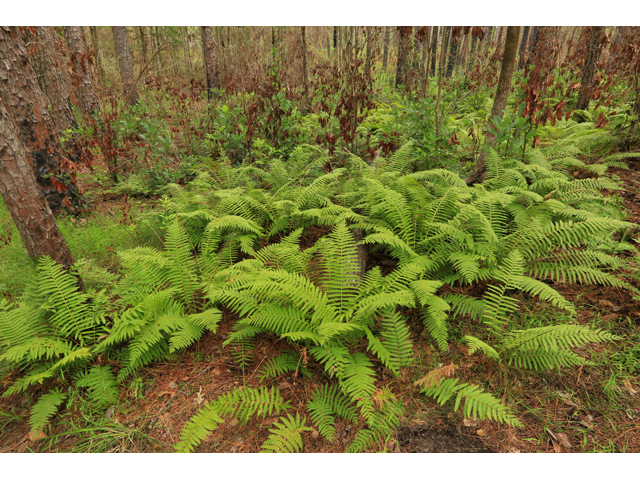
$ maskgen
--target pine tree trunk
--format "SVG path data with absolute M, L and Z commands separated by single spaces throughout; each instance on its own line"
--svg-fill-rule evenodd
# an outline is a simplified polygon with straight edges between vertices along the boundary
M 467 66 L 469 54 L 469 42 L 470 44 L 469 37 L 471 36 L 470 32 L 464 35 L 464 40 L 461 44 L 461 48 L 460 53 L 458 57 L 458 67 L 462 68 L 465 73 L 467 70 Z
M 92 48 L 95 52 L 95 57 L 102 86 L 105 82 L 105 75 L 103 62 L 101 50 L 99 45 L 98 32 L 96 26 L 91 26 L 90 29 L 92 40 Z
M 539 35 L 540 28 L 545 28 L 538 26 L 534 26 L 530 35 L 528 51 L 532 53 L 534 52 L 536 48 L 538 43 Z M 524 66 L 530 66 L 531 64 L 532 55 L 528 55 Z
M 398 53 L 395 84 L 396 88 L 406 83 L 406 77 L 409 68 L 408 59 L 410 49 L 412 28 L 411 26 L 401 26 L 397 28 L 399 38 Z
M 600 52 L 600 35 L 604 28 L 601 26 L 591 26 L 591 33 L 587 55 L 583 69 L 580 92 L 578 98 L 576 109 L 581 110 L 588 110 L 592 83 L 597 69 L 598 60 Z M 584 120 L 582 116 L 578 114 L 578 118 Z
M 436 136 L 440 135 L 439 134 L 439 108 L 441 100 L 442 81 L 443 75 L 444 60 L 446 48 L 446 43 L 445 39 L 446 35 L 446 31 L 443 26 L 442 34 L 441 45 L 438 70 L 438 88 L 436 104 L 435 113 L 435 128 Z
M 60 130 L 74 129 L 78 126 L 71 107 L 70 80 L 64 57 L 65 47 L 53 27 L 35 27 L 35 36 L 36 46 L 35 55 L 31 58 L 33 66 L 40 88 L 46 97 L 53 119 L 58 121 Z
M 425 96 L 429 81 L 429 65 L 430 61 L 429 54 L 430 45 L 431 45 L 429 34 L 433 33 L 431 28 L 425 27 L 427 30 L 423 39 L 422 44 L 423 45 L 422 52 L 421 78 L 422 92 L 422 96 Z
M 374 27 L 368 26 L 365 29 L 365 41 L 366 47 L 365 68 L 365 72 L 371 72 L 372 56 L 373 45 L 372 32 Z
M 219 77 L 218 66 L 216 56 L 216 45 L 214 33 L 214 27 L 210 26 L 201 26 L 202 42 L 204 65 L 207 84 L 207 97 L 210 102 L 215 97 L 215 89 L 219 89 Z
M 435 26 L 432 36 L 431 57 L 431 71 L 432 75 L 436 75 L 437 48 L 438 42 L 438 35 L 440 30 L 440 26 Z
M 132 60 L 127 37 L 127 28 L 120 26 L 113 26 L 112 28 L 116 52 L 123 85 L 124 96 L 128 104 L 132 106 L 136 105 L 139 100 L 138 94 L 135 85 L 135 78 L 133 70 Z
M 504 32 L 507 27 L 503 26 L 501 26 L 497 28 L 499 28 L 499 31 L 497 41 L 497 46 L 499 47 L 502 43 Z
M 519 53 L 518 70 L 522 70 L 524 66 L 524 61 L 527 54 L 526 46 L 528 37 L 529 30 L 530 26 L 524 26 L 521 43 L 520 44 Z
M 28 154 L 21 140 L 21 135 L 3 104 L 0 104 L 0 192 L 17 228 L 30 257 L 35 258 L 46 255 L 50 257 L 65 268 L 69 268 L 74 262 L 72 255 L 54 219 L 53 214 L 39 186 L 27 159 Z
M 517 26 L 508 26 L 501 69 L 491 114 L 490 119 L 494 118 L 497 114 L 502 119 L 511 87 L 511 82 L 515 68 L 518 48 L 518 43 L 521 27 Z M 475 164 L 473 173 L 464 181 L 469 185 L 483 180 L 485 173 L 486 165 L 484 148 Z M 485 145 L 491 145 L 495 139 L 491 133 L 488 131 L 485 140 Z
M 84 112 L 90 115 L 100 111 L 100 107 L 96 93 L 94 80 L 89 59 L 88 49 L 84 33 L 82 27 L 72 26 L 64 26 L 64 34 L 67 44 L 71 60 L 72 72 L 72 86 L 73 84 L 72 100 L 75 92 L 76 99 L 76 105 Z
M 453 28 L 450 35 L 451 39 L 450 44 L 449 53 L 446 71 L 446 77 L 451 77 L 453 73 L 456 62 L 458 43 L 457 39 L 453 39 Z
M 0 27 L 0 92 L 0 99 L 19 131 L 21 142 L 26 149 L 27 160 L 31 166 L 44 195 L 53 211 L 56 212 L 63 208 L 78 208 L 81 204 L 81 198 L 75 183 L 75 178 L 68 173 L 76 167 L 66 157 L 59 139 L 62 127 L 50 114 L 47 101 L 36 80 L 36 76 L 28 60 L 28 52 L 20 36 L 19 27 Z
M 415 26 L 413 31 L 414 35 L 413 36 L 413 50 L 411 66 L 411 71 L 415 72 L 419 70 L 419 63 L 421 48 L 422 44 L 418 37 L 418 33 L 421 27 L 419 26 Z
M 144 26 L 139 26 L 138 29 L 139 34 L 142 53 L 143 65 L 146 65 L 148 60 L 148 52 L 146 34 L 146 27 Z
M 303 71 L 303 81 L 306 99 L 308 101 L 309 89 L 309 75 L 307 55 L 306 27 L 307 26 L 302 26 L 301 29 L 302 51 Z
M 390 40 L 390 27 L 386 25 L 385 30 L 385 34 L 383 46 L 383 70 L 384 68 L 385 72 L 388 64 L 388 56 Z

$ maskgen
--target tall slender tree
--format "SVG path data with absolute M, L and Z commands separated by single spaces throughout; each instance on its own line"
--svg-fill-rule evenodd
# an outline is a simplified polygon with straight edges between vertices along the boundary
M 105 75 L 101 49 L 99 43 L 98 30 L 98 26 L 89 26 L 90 30 L 92 42 L 92 48 L 95 52 L 95 57 L 101 82 L 104 86 Z
M 526 49 L 527 43 L 529 30 L 530 26 L 524 26 L 521 42 L 520 41 L 519 53 L 518 70 L 521 70 L 524 66 L 524 61 L 527 54 L 527 47 Z
M 306 98 L 308 101 L 309 89 L 309 74 L 307 54 L 306 26 L 302 26 L 301 29 L 302 53 L 303 69 L 303 81 Z
M 390 40 L 390 28 L 389 26 L 385 26 L 385 33 L 383 45 L 383 69 L 387 70 L 386 69 L 388 64 L 388 56 Z
M 502 118 L 503 114 L 511 87 L 511 83 L 516 63 L 519 35 L 520 37 L 520 26 L 508 26 L 500 74 L 490 118 L 497 116 Z M 485 153 L 483 149 L 470 176 L 465 180 L 468 185 L 481 181 L 484 177 L 486 168 Z M 488 131 L 485 139 L 485 145 L 490 145 L 496 140 L 491 133 Z
M 604 28 L 601 26 L 592 26 L 588 50 L 582 74 L 581 85 L 577 103 L 576 105 L 576 109 L 587 110 L 589 105 L 592 84 L 597 68 L 598 59 L 600 54 L 600 36 Z M 578 114 L 578 118 L 584 120 L 582 116 Z
M 202 41 L 203 55 L 207 85 L 207 92 L 208 100 L 210 101 L 214 98 L 215 90 L 219 88 L 219 78 L 218 65 L 216 55 L 216 44 L 214 32 L 214 27 L 210 26 L 201 26 Z
M 139 99 L 135 83 L 135 78 L 133 70 L 132 60 L 127 35 L 127 28 L 122 26 L 113 26 L 112 29 L 117 57 L 123 86 L 124 95 L 128 104 L 133 106 L 138 103 Z
M 431 72 L 434 76 L 436 72 L 437 50 L 438 38 L 440 27 L 436 25 L 433 29 L 432 39 L 431 54 Z
M 21 139 L 21 135 L 13 120 L 4 105 L 0 104 L 0 192 L 17 228 L 28 253 L 31 258 L 47 255 L 65 268 L 69 268 L 75 261 L 55 221 L 52 211 L 41 190 L 27 159 L 29 155 Z
M 100 109 L 93 76 L 88 49 L 83 28 L 76 26 L 64 26 L 64 34 L 71 59 L 73 92 L 75 92 L 76 104 L 82 111 L 88 114 L 93 114 L 99 111 Z
M 144 64 L 146 65 L 147 63 L 148 57 L 147 36 L 146 31 L 146 27 L 144 26 L 138 26 L 138 30 L 141 47 L 142 53 L 142 59 Z
M 456 62 L 457 55 L 459 34 L 461 27 L 452 27 L 451 34 L 448 59 L 446 70 L 446 76 L 451 77 L 453 73 Z
M 28 53 L 20 34 L 20 27 L 0 27 L 0 92 L 0 99 L 19 131 L 20 139 L 26 150 L 27 160 L 33 169 L 38 183 L 51 208 L 55 212 L 65 207 L 74 208 L 80 207 L 82 201 L 72 173 L 76 166 L 68 159 L 60 142 L 61 125 L 54 120 L 49 110 L 47 100 L 37 82 L 35 73 L 28 60 Z
M 397 87 L 406 83 L 408 71 L 410 67 L 409 58 L 411 47 L 411 40 L 413 27 L 409 26 L 399 26 L 397 29 L 399 39 L 398 46 L 398 51 L 395 86 Z
M 539 35 L 540 29 L 546 27 L 534 26 L 531 30 L 529 39 L 528 52 L 533 52 L 536 48 L 538 44 L 539 39 Z M 531 66 L 532 55 L 528 55 L 524 66 Z

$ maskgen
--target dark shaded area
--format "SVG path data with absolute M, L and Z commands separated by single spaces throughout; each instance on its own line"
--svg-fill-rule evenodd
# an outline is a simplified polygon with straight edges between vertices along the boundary
M 423 426 L 416 427 L 405 427 L 399 430 L 397 438 L 400 444 L 401 453 L 495 453 L 485 445 L 483 441 L 474 434 L 474 429 L 469 427 L 462 427 L 459 429 L 453 426 L 449 426 L 444 429 L 427 428 Z

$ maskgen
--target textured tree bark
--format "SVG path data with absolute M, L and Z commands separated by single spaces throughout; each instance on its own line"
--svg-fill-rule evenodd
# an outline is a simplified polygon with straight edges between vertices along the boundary
M 539 38 L 539 33 L 541 28 L 545 28 L 538 26 L 534 26 L 531 32 L 529 42 L 528 52 L 534 52 L 537 46 Z M 532 55 L 528 55 L 524 66 L 530 66 L 531 64 Z
M 517 26 L 508 26 L 503 57 L 500 74 L 490 118 L 493 118 L 497 115 L 502 118 L 511 86 L 511 82 L 515 68 L 518 48 L 518 43 L 521 27 Z M 484 180 L 486 165 L 484 148 L 475 164 L 474 170 L 469 177 L 465 180 L 468 185 Z M 485 145 L 491 144 L 495 139 L 488 131 L 485 140 Z
M 59 139 L 60 126 L 52 117 L 47 107 L 48 103 L 37 82 L 35 73 L 28 60 L 28 54 L 17 27 L 0 27 L 0 92 L 0 99 L 20 132 L 20 139 L 27 151 L 27 160 L 33 169 L 37 180 L 52 210 L 56 212 L 64 207 L 72 209 L 80 207 L 82 202 L 73 176 L 69 174 L 75 167 L 66 156 Z
M 589 105 L 592 83 L 597 69 L 597 65 L 600 52 L 600 35 L 604 27 L 600 26 L 593 26 L 592 25 L 588 51 L 583 69 L 580 92 L 578 98 L 576 109 L 583 110 L 587 110 Z M 576 116 L 581 120 L 585 119 L 580 115 Z
M 138 29 L 140 39 L 143 61 L 143 62 L 146 66 L 148 59 L 148 53 L 146 33 L 146 27 L 144 26 L 139 26 Z
M 104 85 L 105 79 L 104 65 L 103 64 L 101 49 L 99 44 L 98 31 L 96 26 L 90 26 L 90 30 L 92 41 L 92 47 L 95 52 L 95 57 L 96 61 L 101 82 L 102 85 Z
M 95 89 L 95 85 L 91 68 L 86 41 L 82 27 L 72 26 L 64 26 L 64 33 L 70 55 L 72 68 L 72 84 L 74 88 L 72 92 L 72 100 L 75 95 L 76 98 L 74 103 L 84 112 L 88 114 L 99 112 L 100 108 Z
M 135 80 L 132 63 L 132 60 L 127 37 L 127 28 L 120 26 L 113 26 L 112 28 L 116 52 L 123 85 L 124 95 L 128 104 L 132 106 L 137 104 L 139 100 L 138 94 L 135 85 Z
M 505 26 L 499 26 L 499 31 L 497 41 L 497 46 L 499 47 L 502 43 L 504 32 L 506 28 Z
M 409 26 L 400 26 L 395 28 L 397 28 L 399 39 L 395 86 L 397 87 L 406 83 L 406 77 L 409 66 L 409 53 L 411 46 L 411 36 L 413 27 Z
M 35 55 L 31 58 L 33 66 L 40 88 L 47 98 L 49 109 L 52 115 L 52 120 L 58 121 L 58 131 L 77 128 L 77 123 L 71 108 L 70 79 L 64 58 L 65 47 L 53 27 L 34 27 L 36 44 Z
M 461 44 L 460 52 L 458 58 L 457 66 L 466 72 L 467 70 L 467 65 L 469 54 L 469 43 L 470 43 L 469 39 L 471 35 L 470 31 L 464 35 L 464 40 Z
M 458 47 L 458 40 L 453 38 L 453 28 L 450 34 L 450 41 L 449 52 L 446 71 L 446 77 L 451 77 L 453 73 L 456 62 L 457 53 Z
M 422 44 L 422 58 L 421 73 L 421 77 L 422 97 L 426 96 L 426 91 L 428 86 L 429 80 L 429 66 L 430 62 L 429 53 L 431 44 L 429 34 L 433 34 L 432 30 L 433 29 L 427 26 L 426 28 L 427 30 L 423 39 Z
M 521 42 L 520 41 L 519 53 L 518 70 L 522 69 L 524 65 L 524 62 L 527 50 L 526 49 L 527 42 L 529 30 L 530 26 L 524 26 Z
M 306 27 L 305 25 L 301 27 L 302 52 L 303 70 L 303 81 L 305 92 L 307 99 L 309 94 L 309 73 L 307 55 Z
M 439 26 L 435 26 L 432 36 L 431 57 L 431 69 L 432 75 L 435 75 L 436 71 L 437 49 L 438 35 L 440 28 Z
M 72 255 L 54 219 L 53 214 L 44 196 L 28 163 L 26 150 L 22 142 L 20 133 L 10 117 L 5 107 L 0 104 L 0 192 L 31 258 L 47 255 L 65 268 L 69 268 L 74 262 Z
M 388 64 L 388 55 L 390 40 L 390 27 L 386 25 L 385 30 L 385 34 L 383 46 L 383 69 L 387 70 L 386 69 Z
M 371 67 L 373 55 L 373 29 L 376 27 L 368 26 L 365 29 L 365 42 L 366 46 L 365 69 L 366 73 L 371 71 Z
M 215 89 L 219 89 L 219 78 L 218 67 L 215 48 L 216 45 L 214 31 L 214 27 L 210 26 L 201 26 L 202 40 L 203 54 L 206 78 L 207 82 L 207 92 L 208 100 L 211 101 L 215 96 Z
M 441 44 L 441 49 L 439 62 L 438 69 L 438 88 L 436 104 L 435 113 L 435 126 L 436 136 L 440 135 L 439 134 L 439 108 L 441 100 L 442 81 L 443 75 L 444 58 L 446 49 L 446 31 L 443 26 Z

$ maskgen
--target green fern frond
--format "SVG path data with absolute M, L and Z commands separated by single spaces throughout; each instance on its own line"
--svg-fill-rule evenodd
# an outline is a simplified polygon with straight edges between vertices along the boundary
M 43 312 L 26 304 L 14 308 L 4 299 L 0 299 L 0 348 L 2 350 L 22 345 L 30 341 L 35 337 L 42 337 L 53 333 L 44 320 Z
M 276 357 L 269 359 L 261 369 L 257 372 L 259 381 L 263 382 L 263 381 L 300 369 L 304 372 L 306 371 L 302 362 L 300 354 L 287 351 Z
M 87 388 L 90 398 L 100 406 L 110 405 L 117 401 L 119 392 L 116 378 L 109 366 L 103 366 L 95 365 L 87 372 L 78 378 L 75 383 L 78 388 Z
M 379 440 L 379 436 L 377 432 L 369 429 L 360 429 L 351 444 L 345 449 L 345 453 L 358 453 L 364 451 Z
M 262 444 L 261 453 L 297 453 L 303 449 L 303 444 L 301 434 L 304 431 L 310 431 L 313 429 L 305 426 L 306 417 L 300 417 L 297 411 L 295 418 L 289 414 L 285 417 L 280 417 L 281 423 L 274 423 L 275 428 L 269 429 L 271 433 L 268 439 Z
M 469 315 L 473 320 L 477 320 L 481 319 L 485 308 L 485 305 L 483 301 L 475 298 L 459 294 L 446 293 L 441 298 L 451 306 L 451 311 L 454 317 Z
M 509 364 L 534 369 L 545 369 L 584 364 L 585 359 L 574 353 L 570 349 L 590 343 L 619 340 L 621 338 L 601 330 L 593 330 L 587 326 L 567 324 L 541 327 L 524 330 L 517 330 L 506 334 L 500 349 L 503 357 Z
M 389 368 L 395 372 L 399 372 L 400 368 L 411 363 L 413 356 L 413 345 L 410 338 L 410 332 L 402 316 L 395 312 L 390 315 L 383 317 L 382 322 L 381 336 L 383 345 L 387 348 L 390 357 Z
M 450 308 L 449 304 L 441 298 L 434 296 L 427 301 L 427 306 L 422 308 L 421 315 L 425 326 L 431 336 L 436 342 L 441 351 L 447 351 L 448 347 L 448 312 Z
M 318 427 L 319 433 L 323 435 L 329 442 L 333 443 L 335 432 L 335 417 L 338 416 L 354 423 L 357 422 L 357 414 L 355 406 L 350 399 L 343 394 L 336 385 L 325 384 L 321 387 L 317 387 L 311 395 L 307 407 L 310 412 L 310 416 L 313 423 Z
M 468 352 L 470 356 L 478 350 L 480 350 L 486 355 L 490 358 L 497 360 L 501 359 L 498 352 L 492 347 L 481 340 L 473 336 L 469 335 L 465 335 L 463 338 L 466 342 L 468 346 Z
M 435 386 L 421 390 L 423 394 L 435 398 L 441 406 L 456 394 L 456 399 L 454 407 L 454 411 L 458 410 L 463 399 L 464 401 L 464 416 L 467 418 L 474 418 L 494 420 L 504 423 L 510 426 L 519 427 L 524 426 L 513 414 L 510 409 L 489 393 L 485 392 L 478 386 L 465 383 L 458 384 L 458 378 L 450 378 L 441 382 L 439 386 Z
M 264 418 L 289 408 L 291 404 L 282 398 L 277 388 L 268 389 L 264 387 L 257 389 L 246 387 L 241 390 L 237 389 L 226 393 L 220 396 L 215 400 L 207 404 L 194 416 L 187 422 L 180 435 L 180 440 L 175 447 L 177 451 L 185 453 L 193 451 L 210 432 L 216 429 L 218 425 L 224 421 L 223 417 L 234 417 L 241 421 L 246 421 L 253 416 L 260 416 Z
M 44 359 L 49 360 L 71 353 L 74 349 L 72 344 L 61 339 L 46 337 L 39 337 L 35 336 L 20 345 L 9 348 L 0 356 L 0 361 L 5 361 L 15 363 L 20 363 L 26 360 L 33 362 Z
M 376 377 L 372 364 L 365 354 L 358 352 L 345 355 L 345 362 L 339 378 L 342 390 L 350 397 L 355 399 L 362 398 L 366 399 L 372 396 L 375 390 L 374 382 Z
M 337 342 L 332 342 L 321 346 L 311 346 L 309 349 L 310 353 L 321 363 L 324 364 L 325 371 L 328 372 L 331 377 L 336 376 L 341 377 L 345 364 L 349 355 L 348 349 L 343 345 Z
M 31 428 L 31 433 L 42 432 L 47 425 L 48 425 L 51 418 L 57 411 L 59 407 L 68 395 L 59 389 L 55 389 L 46 394 L 41 396 L 35 405 L 31 409 L 31 415 L 28 422 Z
M 199 282 L 196 267 L 196 263 L 191 253 L 193 247 L 189 244 L 190 240 L 185 229 L 178 221 L 174 221 L 168 226 L 165 244 L 167 251 L 167 267 L 166 277 L 169 285 L 177 289 L 178 297 L 183 300 L 190 311 L 194 311 L 198 298 Z
M 63 270 L 62 266 L 56 263 L 50 257 L 42 257 L 37 264 L 38 280 L 38 288 L 40 295 L 47 299 L 45 308 L 51 313 L 49 320 L 56 330 L 59 336 L 76 339 L 83 345 L 90 345 L 103 331 L 100 325 L 100 320 L 95 310 L 95 306 L 89 302 L 89 296 L 78 291 L 77 279 Z

